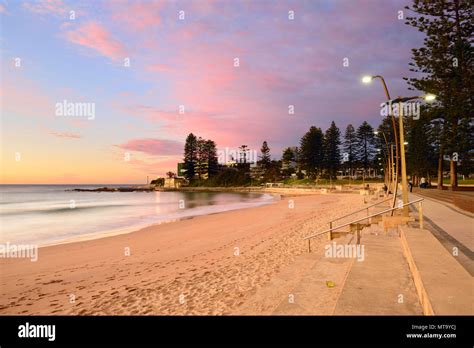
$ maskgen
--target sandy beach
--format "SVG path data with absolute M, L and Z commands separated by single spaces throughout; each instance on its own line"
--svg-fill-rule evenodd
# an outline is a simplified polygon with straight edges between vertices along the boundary
M 28 259 L 1 259 L 0 314 L 6 315 L 24 314 L 71 315 L 231 315 L 238 312 L 239 307 L 253 294 L 306 249 L 301 237 L 325 227 L 328 220 L 363 206 L 363 197 L 358 194 L 318 194 L 307 196 L 287 196 L 271 205 L 196 217 L 190 219 L 149 227 L 128 234 L 40 248 L 37 262 L 32 262 Z

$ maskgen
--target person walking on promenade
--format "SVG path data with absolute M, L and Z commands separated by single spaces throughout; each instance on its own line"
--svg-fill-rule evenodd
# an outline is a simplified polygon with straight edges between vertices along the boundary
M 427 188 L 427 185 L 425 177 L 422 177 L 420 180 L 420 188 Z

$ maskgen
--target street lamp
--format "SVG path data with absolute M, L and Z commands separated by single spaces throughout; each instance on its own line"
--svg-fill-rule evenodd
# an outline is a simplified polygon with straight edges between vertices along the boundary
M 377 78 L 381 80 L 387 99 L 390 104 L 397 102 L 399 103 L 399 125 L 400 147 L 401 156 L 397 155 L 399 149 L 395 118 L 393 112 L 390 112 L 392 119 L 392 123 L 394 131 L 395 146 L 396 152 L 396 170 L 398 174 L 398 161 L 400 160 L 401 164 L 402 182 L 403 192 L 402 192 L 404 204 L 408 203 L 408 196 L 406 171 L 405 150 L 403 119 L 403 112 L 402 103 L 410 100 L 419 99 L 423 99 L 428 102 L 433 102 L 436 98 L 436 96 L 432 94 L 426 94 L 425 96 L 405 97 L 399 97 L 394 100 L 391 99 L 387 86 L 384 79 L 381 75 L 376 75 L 372 76 L 364 76 L 361 81 L 366 84 L 370 84 L 372 80 Z M 393 207 L 395 207 L 397 192 L 397 185 L 395 185 L 395 189 L 393 203 Z M 408 216 L 408 206 L 405 204 L 403 212 L 404 216 Z M 398 181 L 398 178 L 395 183 Z
M 420 96 L 404 97 L 398 97 L 390 102 L 393 102 L 391 103 L 401 102 L 405 102 L 413 100 L 420 99 L 424 100 L 427 102 L 434 102 L 432 101 L 436 100 L 436 95 L 427 93 L 429 94 Z
M 425 101 L 430 102 L 434 101 L 436 98 L 436 96 L 432 94 L 428 94 L 424 96 Z
M 399 166 L 398 163 L 399 157 L 398 150 L 399 152 L 398 138 L 396 128 L 396 122 L 393 113 L 390 113 L 391 115 L 395 145 L 395 161 L 397 162 L 392 162 L 393 168 L 396 168 L 398 174 L 398 170 Z M 389 91 L 384 79 L 382 75 L 377 75 L 371 76 L 367 75 L 362 78 L 362 82 L 366 84 L 370 83 L 375 79 L 379 79 L 381 82 L 384 89 L 387 100 L 388 101 L 392 100 L 391 99 Z M 398 181 L 398 175 L 394 175 L 393 175 L 395 187 L 393 193 L 394 194 L 392 204 L 392 208 L 394 208 L 396 204 L 397 191 L 398 187 L 397 183 Z M 393 216 L 393 210 L 392 213 Z
M 432 94 L 428 94 L 423 96 L 403 97 L 399 97 L 391 101 L 391 103 L 399 102 L 399 124 L 400 144 L 401 162 L 402 184 L 403 189 L 402 193 L 403 203 L 405 204 L 403 208 L 403 215 L 408 216 L 409 214 L 408 205 L 406 205 L 408 202 L 408 188 L 406 168 L 405 151 L 405 145 L 408 145 L 408 143 L 404 141 L 404 128 L 403 121 L 404 123 L 403 107 L 402 103 L 413 100 L 418 99 L 422 99 L 428 102 L 433 102 L 436 98 L 436 96 Z
M 372 80 L 377 79 L 377 78 L 380 79 L 384 89 L 387 99 L 388 100 L 392 99 L 391 98 L 386 84 L 384 79 L 381 75 L 377 75 L 371 76 L 367 75 L 362 78 L 362 82 L 366 84 L 368 84 L 372 82 Z
M 362 78 L 362 82 L 367 84 L 371 82 L 372 81 L 372 77 L 370 76 L 365 76 Z

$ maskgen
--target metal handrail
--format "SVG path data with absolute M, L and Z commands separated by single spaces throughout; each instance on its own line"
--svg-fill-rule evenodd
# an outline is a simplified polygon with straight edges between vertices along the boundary
M 322 232 L 308 236 L 303 238 L 303 240 L 307 240 L 326 233 L 331 232 L 336 229 L 338 229 L 352 224 L 358 222 L 377 216 L 394 210 L 403 208 L 405 206 L 420 202 L 424 200 L 424 198 L 421 198 L 414 201 L 406 203 L 396 207 L 387 209 L 383 211 L 352 221 L 336 227 L 331 228 Z
M 330 223 L 334 222 L 335 221 L 340 220 L 351 215 L 358 213 L 365 210 L 382 203 L 392 199 L 393 198 L 388 198 L 381 201 L 363 208 L 359 210 L 352 212 L 343 216 L 342 216 L 330 221 Z

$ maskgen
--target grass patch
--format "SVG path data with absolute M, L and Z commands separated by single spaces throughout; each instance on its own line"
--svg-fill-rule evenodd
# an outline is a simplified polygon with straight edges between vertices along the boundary
M 458 178 L 458 185 L 474 185 L 474 179 L 468 179 L 462 180 L 462 178 Z M 450 183 L 450 178 L 443 178 L 443 183 L 449 185 Z M 435 181 L 436 181 L 436 179 L 432 180 Z

